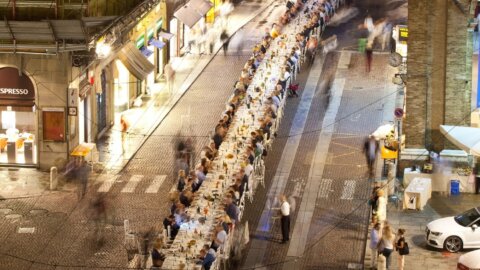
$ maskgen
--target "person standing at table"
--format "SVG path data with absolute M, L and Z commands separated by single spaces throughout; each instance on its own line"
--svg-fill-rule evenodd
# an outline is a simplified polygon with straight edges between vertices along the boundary
M 290 221 L 290 204 L 289 204 L 285 195 L 281 195 L 280 197 L 281 207 L 280 205 L 281 219 L 282 240 L 281 244 L 285 243 L 289 241 Z

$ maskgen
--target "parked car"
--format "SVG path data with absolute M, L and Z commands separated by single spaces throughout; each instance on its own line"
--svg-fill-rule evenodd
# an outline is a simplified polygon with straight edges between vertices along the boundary
M 457 265 L 457 270 L 476 270 L 480 269 L 480 250 L 476 250 L 467 253 L 460 256 Z
M 457 252 L 464 248 L 480 248 L 480 207 L 476 207 L 456 216 L 443 218 L 430 222 L 426 228 L 426 236 L 427 244 L 433 247 L 446 249 L 450 252 Z

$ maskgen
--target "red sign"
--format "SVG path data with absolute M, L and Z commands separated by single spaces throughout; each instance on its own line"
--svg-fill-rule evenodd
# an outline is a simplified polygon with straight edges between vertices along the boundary
M 30 78 L 24 73 L 19 74 L 19 69 L 12 67 L 4 67 L 0 69 L 0 105 L 6 106 L 23 105 L 33 106 L 35 99 L 34 85 Z

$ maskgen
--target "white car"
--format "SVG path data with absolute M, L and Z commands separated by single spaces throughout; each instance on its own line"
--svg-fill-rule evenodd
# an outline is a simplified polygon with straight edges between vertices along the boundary
M 459 258 L 457 266 L 457 270 L 476 270 L 480 269 L 480 250 L 475 250 L 462 255 Z
M 438 248 L 443 248 L 451 252 L 457 252 L 464 248 L 480 248 L 480 207 L 473 208 L 457 216 L 443 218 L 430 222 L 426 228 L 426 240 L 428 245 Z

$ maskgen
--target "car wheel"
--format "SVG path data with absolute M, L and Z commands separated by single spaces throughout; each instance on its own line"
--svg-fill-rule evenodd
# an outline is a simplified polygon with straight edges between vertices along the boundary
M 444 248 L 448 251 L 454 253 L 455 253 L 461 250 L 463 246 L 462 240 L 459 237 L 455 236 L 451 236 L 447 238 L 444 243 Z

